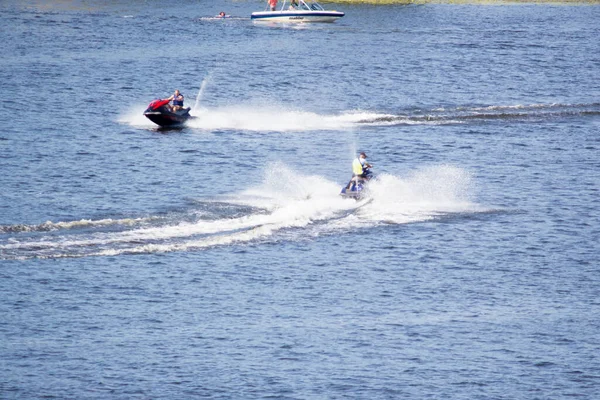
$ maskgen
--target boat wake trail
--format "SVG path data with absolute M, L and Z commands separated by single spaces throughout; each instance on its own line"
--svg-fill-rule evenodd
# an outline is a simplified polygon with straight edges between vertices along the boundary
M 544 104 L 501 106 L 470 107 L 438 108 L 428 110 L 418 109 L 410 109 L 395 115 L 378 115 L 361 120 L 356 123 L 370 125 L 441 125 L 464 124 L 475 124 L 511 121 L 524 123 L 529 122 L 540 122 L 584 116 L 600 116 L 600 103 L 592 103 L 590 104 Z
M 368 196 L 360 202 L 339 197 L 340 185 L 323 177 L 302 175 L 281 164 L 274 164 L 265 170 L 263 182 L 257 187 L 219 198 L 195 200 L 193 206 L 167 221 L 163 218 L 132 219 L 46 223 L 27 228 L 23 225 L 5 226 L 0 231 L 0 259 L 58 258 L 67 257 L 111 256 L 124 254 L 157 253 L 180 251 L 197 251 L 217 246 L 241 245 L 251 243 L 305 240 L 323 235 L 342 234 L 383 224 L 400 224 L 425 221 L 452 213 L 473 213 L 484 211 L 471 200 L 473 187 L 470 175 L 462 169 L 451 166 L 432 167 L 418 171 L 406 177 L 384 175 L 371 183 Z
M 376 118 L 379 114 L 355 112 L 336 115 L 319 114 L 314 112 L 290 109 L 289 105 L 281 108 L 271 104 L 269 107 L 261 106 L 231 106 L 211 109 L 199 107 L 190 112 L 198 118 L 188 121 L 187 126 L 193 128 L 210 131 L 219 130 L 231 130 L 265 132 L 279 132 L 341 130 L 355 127 L 357 122 L 366 118 Z
M 157 217 L 152 217 L 148 218 L 135 218 L 113 219 L 92 220 L 88 219 L 84 219 L 76 221 L 64 222 L 58 222 L 54 223 L 50 221 L 35 225 L 28 225 L 24 224 L 0 226 L 0 234 L 6 233 L 29 232 L 46 232 L 62 230 L 81 229 L 89 228 L 94 229 L 102 227 L 107 227 L 124 226 L 129 227 L 138 225 L 158 219 Z
M 211 108 L 202 107 L 198 100 L 190 113 L 198 118 L 187 121 L 186 126 L 190 128 L 205 131 L 229 130 L 265 132 L 291 132 L 337 130 L 344 130 L 369 126 L 430 125 L 476 124 L 504 123 L 508 121 L 516 123 L 541 122 L 585 116 L 600 116 L 600 103 L 582 104 L 547 104 L 471 107 L 465 107 L 400 110 L 392 113 L 383 113 L 375 111 L 355 110 L 344 111 L 337 114 L 324 114 L 298 109 L 290 109 L 289 105 L 239 105 Z M 119 122 L 133 126 L 146 128 L 156 126 L 142 115 L 143 107 L 135 110 L 128 110 L 119 118 Z

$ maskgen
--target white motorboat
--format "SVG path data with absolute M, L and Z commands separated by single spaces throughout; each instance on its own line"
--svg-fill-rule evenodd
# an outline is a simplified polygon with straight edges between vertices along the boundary
M 332 22 L 344 16 L 344 12 L 325 10 L 318 2 L 311 0 L 283 0 L 280 10 L 270 10 L 269 4 L 266 11 L 258 12 L 251 13 L 251 19 L 255 22 L 298 22 L 302 23 L 307 22 Z

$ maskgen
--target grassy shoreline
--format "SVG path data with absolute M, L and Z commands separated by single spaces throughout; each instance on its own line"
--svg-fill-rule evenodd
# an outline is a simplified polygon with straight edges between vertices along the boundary
M 585 5 L 600 4 L 600 0 L 323 0 L 322 3 L 353 4 L 374 4 L 389 5 L 396 4 L 400 5 L 405 4 L 481 4 L 496 5 L 519 4 L 561 4 L 574 5 L 578 4 Z

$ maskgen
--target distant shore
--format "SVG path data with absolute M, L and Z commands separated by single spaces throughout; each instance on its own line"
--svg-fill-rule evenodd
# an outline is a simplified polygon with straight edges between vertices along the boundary
M 510 4 L 529 4 L 542 3 L 547 4 L 551 3 L 558 4 L 600 4 L 600 0 L 323 0 L 324 3 L 356 4 L 426 4 L 431 4 L 435 3 L 440 4 L 486 4 L 495 5 Z

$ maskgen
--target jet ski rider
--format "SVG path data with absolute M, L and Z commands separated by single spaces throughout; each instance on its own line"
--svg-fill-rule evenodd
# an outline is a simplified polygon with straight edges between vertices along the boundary
M 175 112 L 183 108 L 184 102 L 184 97 L 180 92 L 179 90 L 175 90 L 174 94 L 169 97 L 167 100 L 172 101 L 171 112 Z
M 367 155 L 362 151 L 357 158 L 353 160 L 352 167 L 353 173 L 352 177 L 346 189 L 350 189 L 353 181 L 357 183 L 361 180 L 367 180 L 369 173 L 368 169 L 372 167 L 369 163 L 366 162 Z
M 368 170 L 372 166 L 366 162 L 367 155 L 363 152 L 361 152 L 358 157 L 354 160 L 352 165 L 353 171 L 353 177 L 357 177 L 363 179 L 367 179 Z

